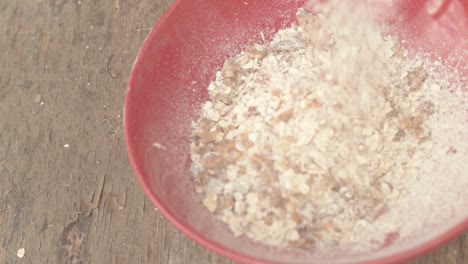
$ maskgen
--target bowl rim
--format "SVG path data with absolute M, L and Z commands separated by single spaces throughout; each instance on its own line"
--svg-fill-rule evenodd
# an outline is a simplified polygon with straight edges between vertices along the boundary
M 143 191 L 164 217 L 168 221 L 181 232 L 192 240 L 206 249 L 220 255 L 235 261 L 248 264 L 283 264 L 279 262 L 271 262 L 254 258 L 241 253 L 236 252 L 220 245 L 215 242 L 205 238 L 201 234 L 190 227 L 182 223 L 160 200 L 153 192 L 145 179 L 146 177 L 137 160 L 133 152 L 133 146 L 130 139 L 132 134 L 132 128 L 128 126 L 130 117 L 127 105 L 131 103 L 131 95 L 133 88 L 139 63 L 151 45 L 151 40 L 155 37 L 159 30 L 173 12 L 184 0 L 176 0 L 158 20 L 144 41 L 133 65 L 124 98 L 123 122 L 125 143 L 128 156 L 136 177 Z M 387 264 L 404 262 L 409 261 L 427 253 L 443 245 L 461 235 L 468 230 L 468 218 L 467 218 L 432 240 L 401 251 L 391 256 L 386 256 L 363 262 L 358 262 L 364 264 Z M 347 264 L 357 263 L 355 262 L 349 262 Z

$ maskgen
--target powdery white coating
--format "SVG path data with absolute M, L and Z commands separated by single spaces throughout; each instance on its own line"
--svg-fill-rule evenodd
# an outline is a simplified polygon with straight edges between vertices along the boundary
M 339 246 L 351 246 L 356 251 L 382 247 L 391 235 L 403 241 L 453 217 L 467 217 L 453 212 L 461 208 L 468 197 L 468 180 L 466 176 L 468 155 L 468 142 L 466 118 L 467 105 L 461 90 L 463 84 L 458 77 L 439 62 L 430 61 L 422 57 L 410 58 L 405 50 L 399 47 L 396 40 L 384 35 L 370 22 L 373 18 L 362 10 L 355 19 L 356 24 L 342 24 L 336 8 L 332 15 L 326 8 L 317 17 L 300 10 L 298 14 L 301 26 L 280 31 L 271 43 L 255 45 L 242 54 L 228 61 L 209 88 L 211 100 L 203 105 L 202 118 L 193 124 L 192 160 L 197 192 L 204 195 L 203 205 L 231 228 L 236 235 L 244 235 L 269 245 L 308 248 L 327 248 Z
M 408 240 L 410 236 L 422 236 L 429 230 L 443 226 L 447 227 L 451 223 L 460 222 L 468 217 L 468 212 L 466 205 L 468 198 L 468 168 L 467 164 L 468 156 L 468 105 L 467 94 L 463 89 L 466 85 L 453 69 L 444 68 L 440 62 L 419 58 L 423 66 L 430 75 L 423 85 L 423 95 L 425 99 L 434 102 L 434 112 L 427 121 L 427 125 L 431 128 L 431 136 L 433 144 L 430 150 L 416 161 L 416 166 L 419 167 L 418 177 L 406 179 L 405 184 L 405 194 L 398 200 L 392 201 L 393 209 L 381 222 L 392 226 L 400 233 L 401 240 Z

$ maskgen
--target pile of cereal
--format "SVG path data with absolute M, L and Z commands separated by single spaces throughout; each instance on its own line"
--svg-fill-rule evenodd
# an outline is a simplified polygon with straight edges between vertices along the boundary
M 394 38 L 386 36 L 371 23 L 351 24 L 344 26 L 327 14 L 312 15 L 301 9 L 297 12 L 299 25 L 279 31 L 271 42 L 253 45 L 241 54 L 228 60 L 209 87 L 210 100 L 203 105 L 201 118 L 193 124 L 191 152 L 197 192 L 203 195 L 203 203 L 217 218 L 226 223 L 236 235 L 245 235 L 254 240 L 273 246 L 308 248 L 324 248 L 356 243 L 380 246 L 394 229 L 383 219 L 393 209 L 392 204 L 406 194 L 407 181 L 418 177 L 422 157 L 430 154 L 434 146 L 428 121 L 437 109 L 437 103 L 428 96 L 427 90 L 440 90 L 445 84 L 431 78 L 431 69 L 425 60 L 410 57 Z

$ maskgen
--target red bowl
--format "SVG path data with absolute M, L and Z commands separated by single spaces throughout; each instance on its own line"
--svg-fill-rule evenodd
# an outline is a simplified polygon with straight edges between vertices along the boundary
M 210 0 L 200 1 L 178 0 L 161 18 L 143 44 L 132 71 L 125 99 L 125 137 L 130 160 L 142 188 L 153 203 L 172 224 L 189 237 L 206 248 L 236 261 L 247 263 L 394 263 L 408 260 L 432 250 L 468 230 L 468 219 L 463 218 L 433 232 L 424 239 L 417 239 L 403 246 L 391 245 L 378 251 L 348 256 L 338 251 L 328 255 L 317 255 L 269 248 L 235 236 L 223 224 L 214 220 L 204 207 L 195 193 L 190 172 L 190 156 L 189 139 L 191 122 L 197 119 L 201 104 L 208 99 L 207 86 L 227 58 L 239 52 L 248 45 L 261 40 L 261 31 L 268 40 L 278 30 L 295 22 L 295 14 L 298 7 L 302 6 L 304 1 L 296 0 L 285 0 L 279 1 L 261 0 L 228 1 Z M 466 65 L 466 56 L 451 56 L 456 49 L 467 50 L 468 30 L 468 2 L 464 0 L 434 1 L 439 3 L 435 9 L 433 4 L 423 0 L 407 0 L 402 4 L 394 3 L 383 12 L 386 23 L 399 24 L 395 33 L 408 40 L 410 49 L 427 49 L 444 58 L 451 58 L 452 63 Z M 160 143 L 163 147 L 155 147 L 154 143 Z

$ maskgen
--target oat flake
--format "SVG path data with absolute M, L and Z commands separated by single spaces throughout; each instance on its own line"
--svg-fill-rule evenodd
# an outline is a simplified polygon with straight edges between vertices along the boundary
M 20 248 L 17 252 L 17 257 L 22 258 L 24 257 L 25 253 L 25 249 L 24 248 Z

